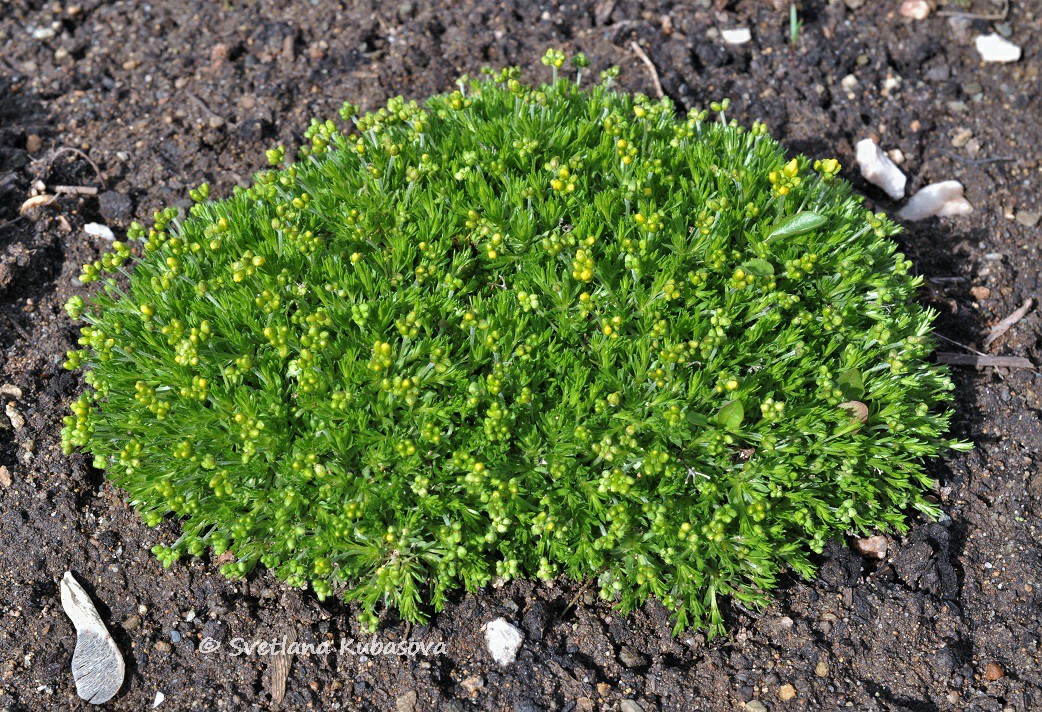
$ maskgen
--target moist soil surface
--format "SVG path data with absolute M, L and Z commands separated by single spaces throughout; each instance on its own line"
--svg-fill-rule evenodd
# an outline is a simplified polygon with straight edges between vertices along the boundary
M 150 530 L 83 455 L 60 452 L 60 423 L 83 381 L 60 366 L 79 333 L 61 306 L 72 295 L 86 293 L 75 277 L 108 243 L 83 231 L 87 223 L 107 224 L 117 236 L 164 204 L 186 205 L 187 189 L 208 180 L 220 197 L 264 167 L 264 150 L 277 143 L 297 146 L 310 117 L 332 117 L 347 98 L 369 110 L 397 94 L 413 99 L 452 89 L 455 77 L 488 66 L 520 65 L 532 79 L 547 79 L 539 58 L 549 46 L 587 53 L 596 71 L 618 63 L 623 89 L 655 94 L 653 76 L 631 45 L 638 41 L 656 68 L 663 90 L 682 110 L 730 96 L 730 116 L 746 124 L 760 118 L 793 153 L 838 158 L 873 210 L 899 209 L 853 169 L 855 142 L 869 136 L 902 155 L 911 191 L 938 180 L 961 180 L 975 211 L 968 216 L 911 223 L 898 240 L 926 281 L 920 297 L 939 311 L 940 350 L 969 353 L 947 339 L 981 351 L 989 328 L 1039 291 L 1042 115 L 1039 74 L 1042 9 L 1037 1 L 1012 0 L 1005 21 L 933 15 L 921 22 L 903 18 L 897 1 L 802 2 L 800 36 L 790 45 L 787 2 L 613 2 L 550 4 L 472 0 L 429 5 L 419 2 L 47 2 L 7 0 L 0 9 L 0 377 L 5 413 L 0 422 L 0 710 L 82 709 L 69 669 L 76 636 L 58 601 L 58 580 L 71 569 L 93 597 L 127 660 L 126 684 L 108 707 L 121 710 L 163 709 L 588 710 L 1029 710 L 1042 708 L 1039 616 L 1042 599 L 1039 516 L 1042 505 L 1042 380 L 1035 369 L 957 367 L 954 433 L 977 447 L 931 463 L 942 521 L 914 518 L 906 536 L 887 536 L 883 559 L 861 556 L 850 539 L 829 545 L 814 582 L 786 577 L 763 613 L 728 607 L 728 636 L 709 640 L 697 632 L 673 636 L 667 612 L 656 603 L 622 616 L 578 581 L 518 582 L 457 597 L 425 626 L 409 626 L 386 612 L 375 641 L 444 643 L 445 654 L 405 657 L 347 648 L 362 639 L 353 607 L 287 588 L 262 569 L 235 583 L 222 578 L 214 558 L 184 560 L 164 570 L 149 549 L 177 537 L 175 521 Z M 987 351 L 1041 362 L 1039 313 L 1033 309 Z M 482 625 L 500 615 L 518 626 L 525 638 L 516 662 L 500 668 L 485 649 Z M 972 40 L 996 28 L 1025 49 L 1015 64 L 982 64 Z M 336 649 L 284 658 L 242 652 L 242 641 L 281 640 L 284 635 Z M 97 195 L 58 192 L 55 202 L 19 214 L 23 201 L 59 186 L 96 187 Z M 748 45 L 723 45 L 718 30 L 745 26 L 753 32 Z M 970 10 L 988 15 L 1002 9 L 974 0 Z M 221 643 L 217 652 L 204 652 L 206 638 Z

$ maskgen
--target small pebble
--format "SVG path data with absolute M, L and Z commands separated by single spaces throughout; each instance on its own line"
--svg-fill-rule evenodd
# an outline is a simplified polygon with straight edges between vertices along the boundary
M 222 43 L 217 43 L 212 47 L 210 55 L 210 62 L 213 68 L 219 67 L 219 66 L 229 59 L 230 53 L 228 46 Z
M 973 132 L 969 129 L 961 127 L 954 130 L 951 141 L 951 145 L 956 148 L 960 148 L 965 146 L 973 136 Z
M 111 241 L 115 239 L 115 236 L 112 230 L 106 226 L 98 223 L 87 223 L 84 227 L 84 231 L 89 235 Z
M 784 684 L 779 688 L 778 695 L 781 700 L 786 701 L 794 699 L 797 695 L 796 689 L 790 684 Z
M 626 668 L 634 668 L 642 666 L 647 662 L 644 656 L 629 646 L 623 646 L 619 653 L 619 659 Z
M 751 31 L 747 28 L 738 28 L 734 29 L 726 29 L 720 31 L 720 36 L 726 44 L 739 45 L 747 43 L 751 40 Z
M 620 712 L 644 712 L 644 708 L 637 702 L 631 699 L 623 699 L 619 705 Z
M 397 712 L 412 712 L 417 708 L 418 696 L 417 692 L 415 690 L 411 690 L 396 698 L 395 705 Z
M 460 683 L 462 688 L 466 691 L 468 695 L 475 693 L 476 691 L 484 686 L 484 681 L 482 677 L 478 675 L 474 675 L 466 678 Z
M 162 704 L 165 699 L 165 695 L 162 691 L 157 691 L 152 706 L 153 710 L 157 708 Z
M 513 663 L 524 639 L 522 634 L 518 629 L 503 618 L 498 618 L 486 624 L 485 629 L 485 636 L 486 646 L 495 661 L 500 665 L 504 666 Z
M 989 681 L 994 681 L 1002 678 L 1005 674 L 1003 669 L 997 662 L 989 662 L 986 667 L 984 674 L 984 678 Z
M 856 158 L 862 175 L 868 182 L 881 188 L 894 200 L 899 200 L 904 197 L 907 178 L 897 166 L 872 139 L 867 138 L 858 142 L 856 149 Z
M 745 703 L 745 710 L 748 712 L 768 712 L 767 707 L 761 702 L 757 700 L 751 700 Z
M 5 412 L 12 426 L 15 430 L 21 430 L 25 425 L 25 419 L 17 409 L 13 403 L 6 404 Z
M 167 653 L 171 652 L 172 648 L 171 644 L 165 641 L 161 640 L 155 643 L 153 647 L 154 650 L 161 653 Z
M 996 33 L 978 36 L 975 41 L 976 48 L 984 62 L 1004 63 L 1015 62 L 1021 58 L 1022 51 L 1020 47 Z
M 970 289 L 971 296 L 978 301 L 986 300 L 990 297 L 991 291 L 988 287 L 982 286 L 975 286 Z
M 1039 222 L 1042 215 L 1039 211 L 1018 211 L 1016 215 L 1016 221 L 1020 224 L 1027 227 L 1035 227 Z
M 864 556 L 882 560 L 886 558 L 888 546 L 886 537 L 879 535 L 855 540 L 855 546 L 859 553 Z
M 31 154 L 39 152 L 42 147 L 42 140 L 40 136 L 36 134 L 29 134 L 26 139 L 26 150 Z
M 917 20 L 924 20 L 930 13 L 930 5 L 924 0 L 905 0 L 902 4 L 899 11 L 902 16 Z
M 9 470 L 6 466 L 0 466 L 0 485 L 7 487 L 11 486 L 12 480 Z
M 814 671 L 816 676 L 820 678 L 826 678 L 829 674 L 830 671 L 827 663 L 823 661 L 819 661 L 816 666 Z
M 848 93 L 853 93 L 859 84 L 857 77 L 852 74 L 848 74 L 840 82 L 841 87 Z
M 963 196 L 963 185 L 957 181 L 949 180 L 929 185 L 921 189 L 911 197 L 906 205 L 897 215 L 900 219 L 912 222 L 935 216 L 944 217 L 967 215 L 973 212 L 973 207 Z
M 140 626 L 141 620 L 140 616 L 133 615 L 124 620 L 123 625 L 124 630 L 128 631 L 128 632 L 136 630 Z
M 175 630 L 171 630 L 169 634 L 172 643 L 177 644 L 182 641 L 182 636 L 179 632 Z

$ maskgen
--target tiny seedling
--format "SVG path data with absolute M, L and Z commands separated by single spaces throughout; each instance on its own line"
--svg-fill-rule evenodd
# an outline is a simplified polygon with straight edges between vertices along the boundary
M 803 26 L 803 21 L 799 19 L 796 3 L 790 4 L 789 19 L 789 33 L 790 45 L 793 50 L 797 46 L 801 30 Z

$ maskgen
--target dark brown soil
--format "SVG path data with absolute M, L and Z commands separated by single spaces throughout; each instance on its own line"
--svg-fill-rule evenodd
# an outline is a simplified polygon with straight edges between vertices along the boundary
M 597 69 L 619 63 L 624 88 L 652 93 L 651 76 L 629 45 L 637 39 L 658 68 L 664 90 L 683 108 L 728 96 L 743 123 L 760 117 L 792 151 L 837 158 L 878 209 L 897 209 L 852 170 L 855 141 L 871 136 L 903 152 L 911 190 L 944 178 L 962 180 L 976 211 L 969 217 L 912 224 L 899 240 L 922 275 L 943 279 L 921 295 L 939 309 L 938 334 L 978 348 L 990 325 L 1039 292 L 1040 231 L 1025 214 L 1042 209 L 1040 58 L 1042 10 L 1037 0 L 1013 0 L 1006 23 L 1026 54 L 1014 65 L 982 65 L 971 41 L 993 25 L 983 20 L 959 23 L 937 14 L 919 23 L 898 16 L 898 2 L 804 1 L 798 49 L 788 46 L 788 2 L 688 2 L 600 2 L 545 6 L 527 1 L 466 0 L 429 7 L 420 2 L 133 2 L 4 0 L 0 18 L 0 384 L 13 384 L 1 397 L 26 420 L 19 429 L 0 419 L 0 580 L 0 709 L 80 709 L 69 669 L 75 634 L 57 602 L 57 580 L 71 568 L 96 599 L 127 659 L 127 680 L 112 709 L 147 710 L 162 691 L 160 710 L 272 708 L 271 656 L 231 654 L 235 638 L 272 639 L 293 631 L 301 641 L 344 641 L 359 636 L 351 606 L 317 601 L 259 571 L 240 584 L 224 580 L 211 559 L 185 561 L 164 571 L 148 549 L 173 537 L 174 523 L 151 531 L 84 457 L 60 454 L 60 421 L 82 382 L 60 368 L 78 333 L 61 306 L 79 287 L 78 267 L 106 246 L 83 232 L 85 222 L 104 222 L 121 235 L 132 218 L 184 199 L 188 188 L 209 180 L 219 196 L 263 166 L 263 150 L 278 142 L 295 145 L 311 116 L 330 117 L 345 98 L 370 109 L 396 93 L 415 98 L 451 88 L 456 74 L 515 63 L 542 78 L 538 59 L 549 45 L 586 52 Z M 666 613 L 658 604 L 622 617 L 575 582 L 521 583 L 458 598 L 427 627 L 410 627 L 388 616 L 376 639 L 444 641 L 447 654 L 410 659 L 377 655 L 302 655 L 294 658 L 281 708 L 401 710 L 637 710 L 729 709 L 1029 710 L 1042 708 L 1040 531 L 1042 382 L 1035 370 L 958 370 L 955 433 L 977 444 L 974 452 L 933 463 L 943 522 L 916 521 L 909 537 L 891 540 L 886 560 L 870 563 L 841 541 L 826 551 L 817 581 L 786 580 L 765 614 L 730 610 L 728 637 L 707 642 L 699 633 L 672 637 Z M 500 670 L 483 647 L 482 624 L 500 615 L 515 623 L 527 636 L 516 664 Z M 1038 312 L 1031 311 L 992 350 L 1042 363 Z M 98 187 L 100 197 L 69 195 L 19 218 L 34 183 Z M 728 48 L 706 32 L 743 25 L 752 28 L 753 43 Z M 216 654 L 198 651 L 206 636 L 224 644 Z M 988 0 L 973 0 L 976 11 L 993 12 Z M 858 80 L 848 93 L 840 83 L 850 73 Z

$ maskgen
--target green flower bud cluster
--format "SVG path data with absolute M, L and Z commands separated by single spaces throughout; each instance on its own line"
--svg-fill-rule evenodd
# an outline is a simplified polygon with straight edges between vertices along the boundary
M 539 87 L 524 85 L 517 68 L 495 71 L 421 103 L 397 98 L 371 114 L 345 104 L 341 123 L 314 121 L 294 162 L 277 146 L 251 186 L 215 202 L 206 184 L 192 190 L 188 212 L 166 208 L 82 272 L 97 287 L 67 303 L 69 317 L 86 322 L 65 366 L 85 369 L 88 391 L 73 403 L 62 434 L 66 451 L 81 447 L 122 488 L 150 526 L 170 515 L 182 518 L 182 537 L 154 550 L 164 563 L 209 551 L 227 558 L 220 571 L 237 578 L 260 564 L 291 585 L 360 602 L 362 623 L 375 626 L 379 607 L 394 606 L 408 620 L 425 621 L 458 586 L 472 590 L 501 578 L 594 577 L 603 596 L 628 611 L 654 595 L 674 611 L 678 630 L 694 626 L 720 632 L 722 596 L 760 605 L 783 570 L 812 574 L 812 554 L 836 534 L 903 528 L 909 507 L 930 513 L 923 460 L 962 444 L 946 438 L 951 384 L 944 369 L 929 363 L 931 314 L 913 300 L 920 281 L 889 238 L 898 228 L 883 215 L 865 212 L 832 159 L 788 158 L 759 121 L 749 130 L 726 120 L 727 100 L 679 117 L 670 101 L 614 92 L 610 69 L 592 89 L 578 86 L 587 58 L 572 59 L 578 76 L 557 76 L 569 58 L 553 49 L 543 59 L 555 79 Z

